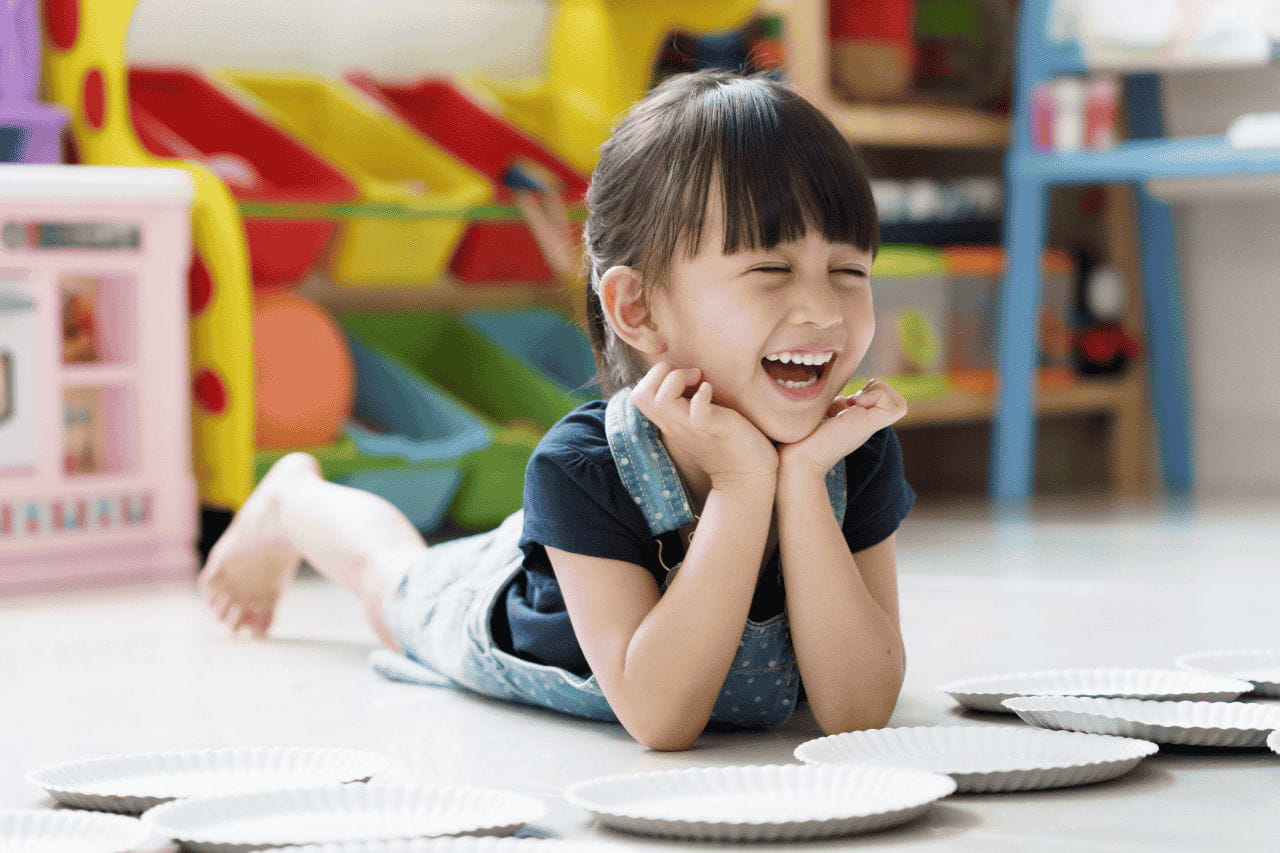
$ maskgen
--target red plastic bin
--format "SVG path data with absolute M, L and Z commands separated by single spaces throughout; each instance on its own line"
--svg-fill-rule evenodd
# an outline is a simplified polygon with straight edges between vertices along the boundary
M 128 73 L 131 120 L 142 144 L 157 156 L 201 160 L 219 174 L 237 199 L 253 202 L 290 203 L 334 203 L 356 200 L 358 190 L 343 174 L 286 133 L 245 108 L 216 85 L 196 72 L 176 68 L 132 67 Z M 301 281 L 314 266 L 337 226 L 337 221 L 321 219 L 245 219 L 245 227 L 255 290 L 272 290 Z
M 552 175 L 560 184 L 561 194 L 567 203 L 581 203 L 587 189 L 587 179 L 537 141 L 476 102 L 445 80 L 429 79 L 411 83 L 380 82 L 364 74 L 350 74 L 347 81 L 379 102 L 397 117 L 494 182 L 497 204 L 509 203 L 512 191 L 502 183 L 502 176 L 510 166 L 529 161 Z M 449 266 L 462 281 L 547 281 L 553 278 L 530 231 L 522 223 L 496 222 L 475 222 L 466 230 Z

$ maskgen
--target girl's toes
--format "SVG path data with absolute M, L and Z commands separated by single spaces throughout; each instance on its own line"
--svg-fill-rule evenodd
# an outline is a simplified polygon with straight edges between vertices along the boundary
M 269 610 L 263 609 L 255 609 L 247 617 L 244 624 L 255 638 L 261 638 L 265 637 L 272 621 L 272 614 Z
M 220 621 L 234 630 L 242 614 L 242 608 L 238 603 L 231 602 L 227 608 L 220 617 Z

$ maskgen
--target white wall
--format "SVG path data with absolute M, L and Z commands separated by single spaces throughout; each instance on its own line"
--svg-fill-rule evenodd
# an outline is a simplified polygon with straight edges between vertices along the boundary
M 333 76 L 357 68 L 383 77 L 412 77 L 431 71 L 465 76 L 480 71 L 496 79 L 516 79 L 541 73 L 545 60 L 544 44 L 550 8 L 547 0 L 138 0 L 127 48 L 129 61 L 202 67 L 235 67 L 265 70 L 308 70 Z
M 1280 493 L 1280 193 L 1273 197 L 1218 197 L 1179 204 L 1176 208 L 1188 326 L 1197 451 L 1197 472 L 1203 492 Z M 1170 134 L 1221 134 L 1236 114 L 1280 110 L 1280 66 L 1264 68 L 1168 76 L 1165 88 L 1166 121 Z

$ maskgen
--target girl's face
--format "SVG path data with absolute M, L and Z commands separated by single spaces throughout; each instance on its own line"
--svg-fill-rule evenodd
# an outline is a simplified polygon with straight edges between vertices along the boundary
M 871 253 L 849 245 L 830 243 L 811 230 L 804 238 L 769 249 L 723 254 L 720 236 L 724 231 L 717 204 L 711 204 L 705 226 L 703 245 L 692 259 L 678 255 L 671 268 L 669 288 L 652 292 L 649 302 L 652 319 L 665 338 L 668 350 L 656 357 L 680 367 L 699 367 L 714 390 L 713 402 L 737 410 L 774 442 L 793 443 L 807 437 L 823 420 L 828 407 L 849 380 L 869 346 L 875 327 L 870 286 Z

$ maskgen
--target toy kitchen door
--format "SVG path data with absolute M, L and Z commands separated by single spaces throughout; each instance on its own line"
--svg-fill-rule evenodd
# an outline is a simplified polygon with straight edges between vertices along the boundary
M 34 360 L 37 354 L 38 342 L 35 302 L 24 280 L 0 274 L 0 472 L 33 469 L 37 461 L 36 373 Z

